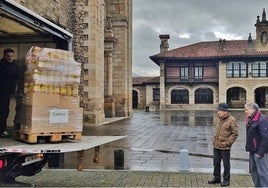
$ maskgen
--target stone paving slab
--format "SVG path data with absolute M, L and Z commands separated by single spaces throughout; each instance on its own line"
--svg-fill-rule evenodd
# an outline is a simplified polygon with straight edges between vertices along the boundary
M 211 174 L 203 173 L 192 173 L 170 172 L 162 172 L 136 171 L 114 170 L 86 170 L 79 172 L 75 170 L 57 169 L 44 169 L 42 172 L 32 177 L 21 177 L 17 178 L 17 181 L 30 184 L 31 186 L 40 187 L 220 187 L 220 184 L 210 185 L 206 182 L 212 177 Z M 229 187 L 253 187 L 250 175 L 240 175 L 236 174 L 231 176 L 231 182 Z

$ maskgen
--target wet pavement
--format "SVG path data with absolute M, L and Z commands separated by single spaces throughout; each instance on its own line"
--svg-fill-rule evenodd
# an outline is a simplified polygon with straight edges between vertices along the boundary
M 180 151 L 187 149 L 189 156 L 189 164 L 191 172 L 207 172 L 212 173 L 213 164 L 212 159 L 213 148 L 211 140 L 215 126 L 216 119 L 216 111 L 171 111 L 153 112 L 135 111 L 132 118 L 119 121 L 99 126 L 84 127 L 83 135 L 126 135 L 129 137 L 101 146 L 100 149 L 100 163 L 93 163 L 94 149 L 86 151 L 83 163 L 84 169 L 114 169 L 114 150 L 124 150 L 124 170 L 160 171 L 177 172 L 180 170 Z M 232 173 L 248 174 L 248 153 L 244 151 L 245 137 L 244 111 L 235 110 L 231 112 L 238 119 L 239 132 L 239 136 L 237 140 L 234 144 L 231 151 L 231 167 Z M 76 157 L 78 153 L 69 153 L 65 155 L 65 169 L 74 169 L 76 166 L 72 159 Z
M 215 126 L 216 119 L 216 111 L 172 111 L 154 112 L 134 111 L 133 117 L 129 119 L 107 119 L 110 123 L 99 126 L 84 127 L 83 135 L 92 135 L 96 136 L 111 135 L 126 135 L 129 137 L 100 146 L 100 159 L 99 163 L 93 163 L 94 153 L 94 149 L 86 150 L 83 162 L 84 171 L 78 172 L 75 170 L 77 166 L 77 152 L 65 153 L 64 160 L 64 165 L 63 169 L 52 169 L 46 168 L 40 173 L 32 177 L 19 177 L 18 180 L 26 183 L 30 183 L 42 186 L 53 186 L 85 187 L 156 187 L 160 187 L 164 186 L 173 187 L 208 187 L 207 180 L 211 178 L 213 170 L 212 155 L 213 151 L 211 140 Z M 237 140 L 234 144 L 231 151 L 231 186 L 238 187 L 253 187 L 248 170 L 248 153 L 244 151 L 245 139 L 245 116 L 243 111 L 233 110 L 232 113 L 238 120 L 239 136 Z M 122 170 L 114 170 L 115 166 L 115 150 L 123 150 L 123 166 Z M 186 171 L 181 167 L 185 164 L 185 159 L 181 158 L 181 151 L 187 151 L 189 155 L 188 161 L 189 167 Z M 68 180 L 74 182 L 68 184 Z

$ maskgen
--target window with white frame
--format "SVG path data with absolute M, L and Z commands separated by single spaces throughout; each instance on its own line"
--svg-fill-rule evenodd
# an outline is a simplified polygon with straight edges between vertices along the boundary
M 229 62 L 228 64 L 227 62 L 226 69 L 226 74 L 227 78 L 240 78 L 247 77 L 247 64 L 244 62 Z
M 260 62 L 256 62 L 252 64 L 252 76 L 255 77 L 268 77 L 268 62 L 262 61 Z
M 198 66 L 194 68 L 194 79 L 197 80 L 202 80 L 203 78 L 203 67 L 199 66 Z
M 181 67 L 180 70 L 180 79 L 183 80 L 188 80 L 189 78 L 189 67 Z

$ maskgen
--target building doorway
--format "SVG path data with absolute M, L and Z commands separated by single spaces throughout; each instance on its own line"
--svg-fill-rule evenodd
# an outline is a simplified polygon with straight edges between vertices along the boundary
M 138 92 L 134 90 L 132 92 L 132 107 L 133 109 L 137 109 L 138 107 Z
M 267 106 L 266 103 L 266 98 L 268 98 L 268 87 L 260 87 L 256 89 L 255 92 L 255 101 L 259 106 L 259 107 L 263 108 Z
M 246 101 L 246 90 L 244 88 L 238 87 L 232 87 L 234 88 L 229 88 L 227 91 L 227 102 L 230 107 L 237 108 L 243 108 Z

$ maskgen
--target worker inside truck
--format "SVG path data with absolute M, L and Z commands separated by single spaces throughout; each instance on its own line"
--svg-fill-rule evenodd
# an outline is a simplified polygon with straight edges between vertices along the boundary
M 18 81 L 20 78 L 20 71 L 18 66 L 14 61 L 15 54 L 14 50 L 10 48 L 6 48 L 3 52 L 3 57 L 0 61 L 0 136 L 1 138 L 5 138 L 10 137 L 10 133 L 7 130 L 7 121 L 9 114 L 10 110 L 9 105 L 10 107 L 10 101 L 11 95 L 15 93 L 16 90 L 16 92 L 17 97 L 21 92 L 21 88 L 23 88 L 22 86 L 18 87 Z M 21 104 L 20 106 L 18 102 L 18 106 L 16 106 L 17 117 L 15 117 L 14 122 L 16 122 L 16 129 L 19 124 L 19 111 Z

